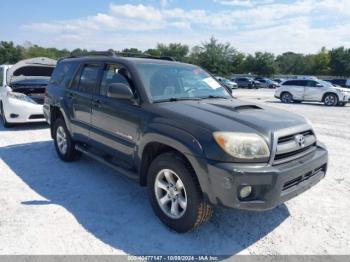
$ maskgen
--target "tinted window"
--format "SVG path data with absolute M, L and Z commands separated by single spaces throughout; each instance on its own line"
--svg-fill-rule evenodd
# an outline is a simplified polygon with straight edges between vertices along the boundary
M 3 76 L 4 72 L 3 68 L 0 67 L 0 86 L 3 86 L 3 82 L 4 78 Z
M 316 87 L 317 86 L 317 82 L 315 81 L 310 81 L 312 80 L 308 81 L 307 82 L 307 86 L 310 87 Z
M 56 85 L 60 85 L 64 87 L 69 87 L 69 85 L 71 81 L 71 79 L 76 67 L 75 64 L 67 62 L 60 62 L 56 67 L 51 78 L 51 83 Z
M 307 81 L 303 80 L 290 80 L 285 82 L 282 84 L 285 86 L 307 86 Z
M 108 86 L 111 84 L 116 83 L 120 83 L 129 84 L 127 79 L 124 74 L 124 72 L 127 72 L 126 69 L 121 66 L 117 65 L 107 65 L 104 70 L 102 79 L 100 87 L 100 95 L 106 96 L 107 94 Z
M 97 84 L 99 71 L 100 68 L 99 65 L 86 65 L 83 69 L 80 77 L 79 86 L 79 90 L 84 92 L 93 93 L 95 90 Z

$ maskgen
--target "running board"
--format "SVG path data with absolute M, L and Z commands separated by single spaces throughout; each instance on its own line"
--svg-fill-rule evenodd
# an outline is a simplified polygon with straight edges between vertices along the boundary
M 133 172 L 130 171 L 116 165 L 106 160 L 102 157 L 98 156 L 95 154 L 94 154 L 87 149 L 79 145 L 76 145 L 75 148 L 77 151 L 81 152 L 91 158 L 113 169 L 119 173 L 133 180 L 139 180 L 139 176 L 137 173 Z

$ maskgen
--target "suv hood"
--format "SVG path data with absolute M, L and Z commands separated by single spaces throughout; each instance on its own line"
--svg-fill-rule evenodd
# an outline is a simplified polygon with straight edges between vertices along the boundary
M 57 61 L 49 58 L 43 57 L 37 57 L 39 58 L 34 58 L 20 61 L 7 70 L 7 84 L 10 85 L 12 83 L 24 80 L 43 79 L 47 79 L 46 80 L 50 79 L 52 72 L 56 65 Z
M 350 92 L 349 88 L 337 87 L 333 87 L 335 90 L 343 92 Z
M 216 100 L 184 101 L 158 104 L 165 111 L 166 115 L 173 115 L 175 119 L 174 125 L 182 124 L 181 128 L 195 130 L 194 126 L 201 127 L 214 131 L 258 132 L 268 139 L 274 131 L 307 124 L 304 117 L 283 110 L 250 103 L 234 99 L 225 100 L 221 99 L 214 99 Z

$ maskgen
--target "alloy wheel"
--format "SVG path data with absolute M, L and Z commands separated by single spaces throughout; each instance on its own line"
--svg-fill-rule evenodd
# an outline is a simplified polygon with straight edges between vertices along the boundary
M 63 127 L 61 126 L 60 125 L 57 129 L 56 135 L 56 139 L 57 145 L 59 150 L 63 155 L 67 153 L 67 149 L 68 145 L 67 140 L 67 136 L 65 131 Z
M 154 184 L 154 188 L 155 194 L 158 204 L 163 212 L 169 217 L 175 219 L 179 219 L 185 214 L 187 206 L 187 197 L 186 190 L 183 183 L 178 175 L 173 171 L 169 169 L 162 169 L 157 175 Z

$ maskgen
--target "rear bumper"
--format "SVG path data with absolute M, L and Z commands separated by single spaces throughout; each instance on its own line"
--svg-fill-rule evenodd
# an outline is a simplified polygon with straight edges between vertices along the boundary
M 226 207 L 251 210 L 266 210 L 271 209 L 309 189 L 323 179 L 327 170 L 328 154 L 326 149 L 320 144 L 316 151 L 311 154 L 299 159 L 283 164 L 275 166 L 267 165 L 261 165 L 251 166 L 240 164 L 211 162 L 207 164 L 208 174 L 210 183 L 209 192 L 206 192 L 210 202 L 215 205 L 220 204 Z M 239 194 L 241 188 L 246 185 L 253 187 L 253 194 L 245 199 L 240 199 Z

